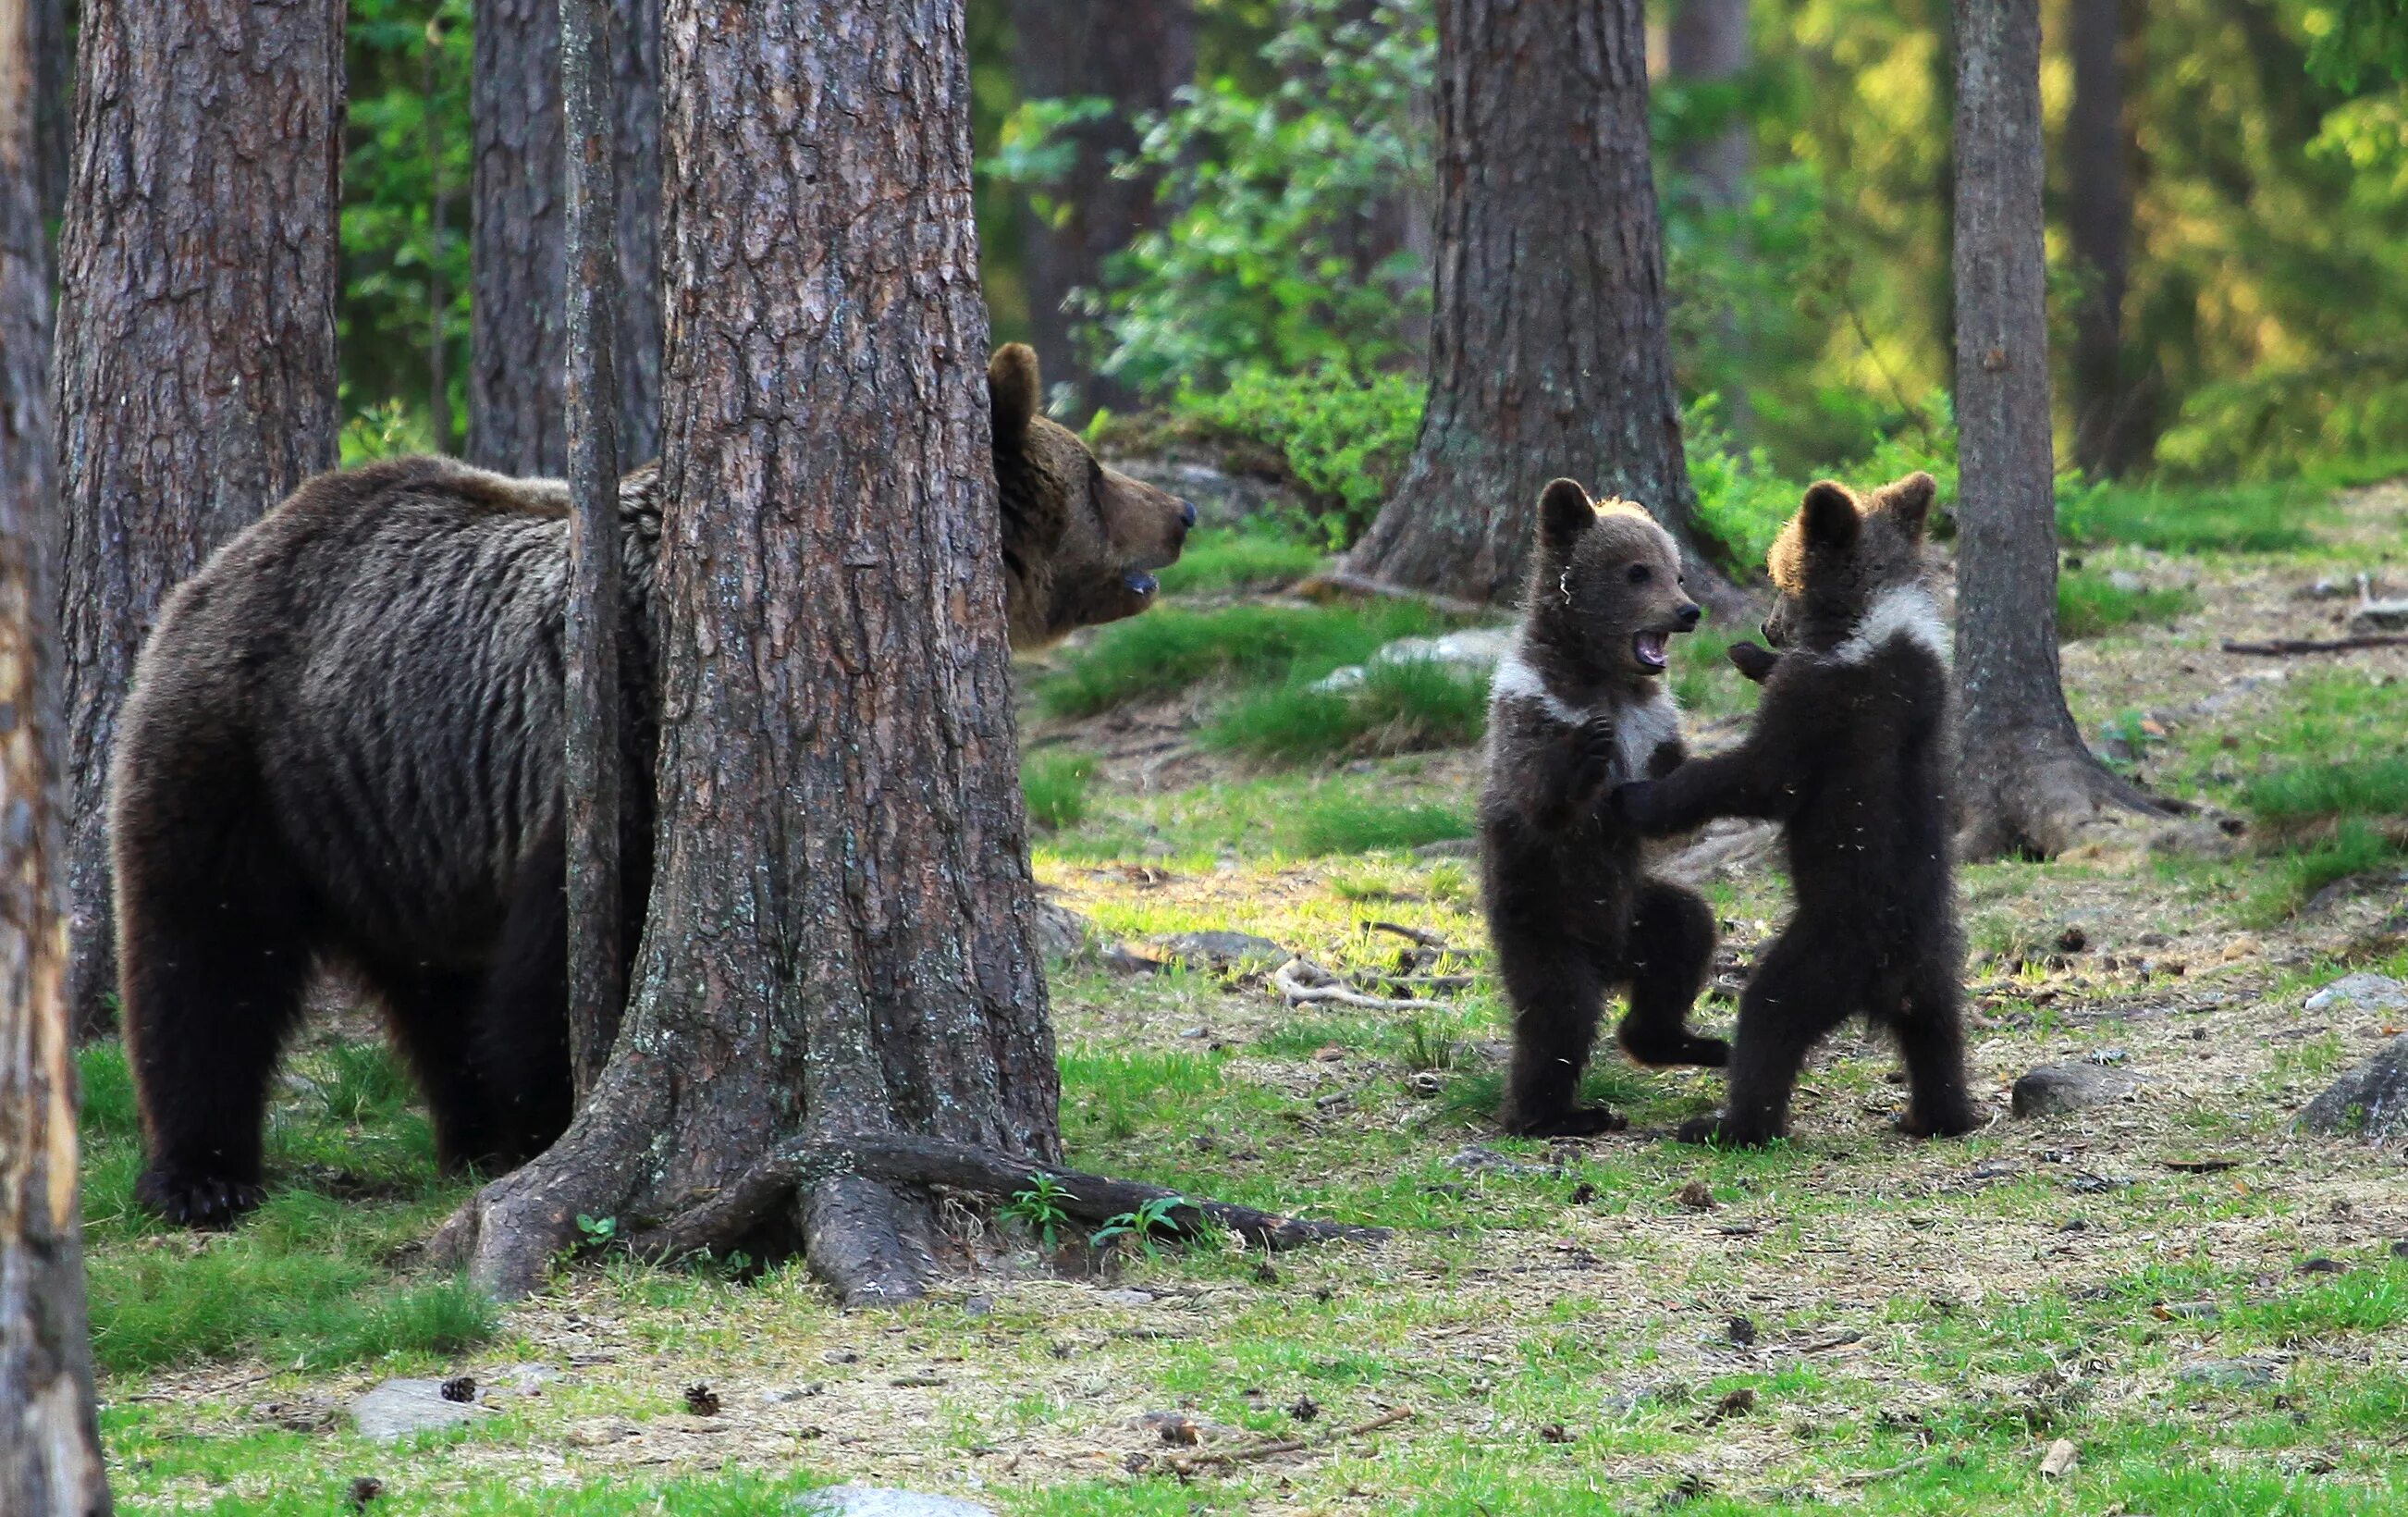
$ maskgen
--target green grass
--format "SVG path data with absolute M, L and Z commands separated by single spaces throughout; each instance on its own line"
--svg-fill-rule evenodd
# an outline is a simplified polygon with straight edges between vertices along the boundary
M 2292 823 L 2344 817 L 2391 816 L 2408 818 L 2408 758 L 2392 756 L 2312 764 L 2295 764 L 2260 773 L 2244 783 L 2241 799 L 2263 822 Z
M 1355 796 L 1327 796 L 1318 800 L 1296 819 L 1292 835 L 1299 855 L 1314 856 L 1417 847 L 1438 842 L 1470 837 L 1474 820 L 1466 809 L 1441 804 L 1388 803 Z
M 1021 779 L 1026 811 L 1031 822 L 1044 831 L 1054 831 L 1078 824 L 1088 813 L 1091 787 L 1097 763 L 1092 756 L 1056 751 L 1030 753 L 1024 757 Z
M 1325 559 L 1322 550 L 1288 538 L 1250 531 L 1207 528 L 1191 535 L 1178 561 L 1156 572 L 1163 592 L 1171 595 L 1254 592 L 1283 588 L 1314 572 Z
M 2078 571 L 2062 574 L 2058 581 L 2057 629 L 2060 640 L 2070 642 L 2097 637 L 2139 623 L 2169 623 L 2199 609 L 2200 600 L 2193 589 L 2178 586 L 2129 589 L 2117 586 L 2104 574 Z
M 2060 533 L 2069 542 L 2089 544 L 2116 543 L 2174 553 L 2222 552 L 2272 553 L 2302 548 L 2313 541 L 2315 527 L 2330 518 L 2329 491 L 2318 485 L 2295 482 L 2178 489 L 2113 484 L 2071 486 L 2060 491 L 2058 512 Z
M 1319 691 L 1299 684 L 1241 694 L 1224 707 L 1199 734 L 1206 746 L 1268 759 L 1294 761 L 1340 754 L 1392 754 L 1475 744 L 1485 730 L 1487 681 L 1428 659 L 1406 659 L 1368 665 L 1362 685 L 1348 692 Z
M 1040 681 L 1034 693 L 1039 708 L 1051 716 L 1084 716 L 1136 700 L 1173 695 L 1207 682 L 1264 685 L 1309 681 L 1342 665 L 1362 662 L 1380 647 L 1398 638 L 1443 629 L 1443 618 L 1416 601 L 1386 600 L 1357 606 L 1287 606 L 1240 604 L 1203 613 L 1168 605 L 1105 628 L 1059 672 Z

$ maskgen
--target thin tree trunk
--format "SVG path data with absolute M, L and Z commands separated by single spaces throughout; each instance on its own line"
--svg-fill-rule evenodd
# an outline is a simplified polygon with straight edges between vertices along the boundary
M 95 1517 L 111 1510 L 97 1432 L 80 1255 L 74 1079 L 64 988 L 65 946 L 58 878 L 64 843 L 57 804 L 56 651 L 46 559 L 52 536 L 52 435 L 46 369 L 50 340 L 48 239 L 41 205 L 37 22 L 23 4 L 0 4 L 0 1511 L 43 1517 Z
M 2086 826 L 2112 808 L 2155 809 L 2090 755 L 2068 710 L 2061 686 L 2056 628 L 2057 563 L 2043 239 L 2039 0 L 1956 0 L 1956 78 L 1955 135 L 1957 386 L 1960 474 L 1956 659 L 1962 695 L 1960 787 L 1966 852 L 1975 859 L 2019 851 L 2051 857 L 2071 844 Z
M 1669 28 L 1667 71 L 1671 78 L 1698 83 L 1727 83 L 1747 71 L 1750 51 L 1748 0 L 1680 0 Z M 1732 120 L 1716 136 L 1684 144 L 1673 161 L 1693 205 L 1727 213 L 1743 203 L 1751 163 L 1749 130 L 1744 117 Z M 1745 390 L 1736 387 L 1723 396 L 1724 413 L 1734 435 L 1746 435 L 1752 412 Z M 1725 310 L 1715 316 L 1720 344 L 1736 359 L 1742 358 L 1742 328 L 1735 311 Z
M 472 296 L 467 458 L 508 473 L 558 475 L 567 468 L 566 177 L 558 0 L 478 0 L 472 95 L 475 150 L 471 242 Z M 610 0 L 615 22 L 610 54 L 617 181 L 616 236 L 620 293 L 615 310 L 620 455 L 636 463 L 658 451 L 662 330 L 659 270 L 660 145 L 659 43 L 660 0 Z
M 2129 167 L 2136 148 L 2127 122 L 2118 51 L 2123 41 L 2123 7 L 2114 0 L 2090 0 L 2071 7 L 2069 36 L 2073 91 L 2063 138 L 2067 190 L 2066 219 L 2074 262 L 2091 282 L 2076 310 L 2072 367 L 2075 464 L 2092 477 L 2121 474 L 2134 462 L 2128 441 L 2133 419 L 2123 327 L 2134 195 Z
M 576 1092 L 584 1098 L 599 1078 L 620 1023 L 623 1004 L 620 885 L 619 648 L 621 534 L 618 511 L 617 386 L 614 374 L 620 224 L 616 208 L 612 48 L 609 0 L 559 0 L 567 152 L 567 435 L 572 511 L 566 637 L 565 763 L 570 1054 Z
M 1633 0 L 1439 0 L 1439 215 L 1430 395 L 1417 450 L 1398 490 L 1350 557 L 1350 569 L 1374 580 L 1481 600 L 1508 601 L 1521 591 L 1532 535 L 1530 507 L 1545 481 L 1565 473 L 1648 507 L 1685 543 L 1693 585 L 1728 607 L 1735 598 L 1700 550 L 1666 333 L 1663 254 L 1649 150 L 1642 5 Z
M 662 186 L 660 63 L 661 0 L 613 0 L 612 106 L 616 118 L 617 306 L 613 356 L 619 397 L 617 442 L 620 459 L 632 466 L 655 458 L 659 451 L 663 332 L 659 234 Z
M 580 1214 L 641 1218 L 735 1181 L 786 1138 L 906 1132 L 1035 1160 L 1057 1155 L 1057 1074 L 1030 912 L 983 372 L 988 329 L 977 281 L 964 18 L 953 0 L 807 0 L 751 10 L 669 0 L 664 32 L 670 333 L 661 575 L 664 698 L 656 887 L 625 1025 L 599 1085 L 553 1149 L 484 1191 L 448 1232 L 484 1285 L 506 1295 L 529 1289 Z M 811 1183 L 800 1205 L 800 1232 L 814 1267 L 853 1301 L 914 1294 L 930 1268 L 927 1208 L 894 1185 L 854 1174 Z
M 432 108 L 437 96 L 443 45 L 439 21 L 430 21 L 423 55 L 423 95 L 428 104 L 422 118 L 423 150 L 427 161 L 429 180 L 430 254 L 427 260 L 429 429 L 437 452 L 450 453 L 454 445 L 450 385 L 451 374 L 448 341 L 451 292 L 444 282 L 442 251 L 447 235 L 450 189 L 445 181 L 438 111 Z
M 1033 339 L 1050 379 L 1071 383 L 1082 413 L 1099 405 L 1125 409 L 1137 398 L 1125 385 L 1095 375 L 1074 334 L 1081 323 L 1065 306 L 1075 291 L 1097 287 L 1106 260 L 1160 220 L 1154 181 L 1114 176 L 1113 160 L 1136 151 L 1136 116 L 1168 108 L 1173 91 L 1194 81 L 1197 64 L 1193 9 L 1189 0 L 1130 0 L 1107 7 L 1086 0 L 1014 0 L 1015 77 L 1024 99 L 1102 97 L 1113 103 L 1111 116 L 1083 124 L 1069 135 L 1075 150 L 1068 174 L 1044 193 L 1060 209 L 1057 217 L 1031 215 L 1023 246 Z
M 34 71 L 34 165 L 38 185 L 38 214 L 44 226 L 54 224 L 63 210 L 67 183 L 72 123 L 71 77 L 72 62 L 65 0 L 29 0 L 32 21 L 32 56 Z
M 64 291 L 57 347 L 64 538 L 59 628 L 64 642 L 66 766 L 73 791 L 67 864 L 74 954 L 68 993 L 79 1030 L 106 1027 L 114 978 L 103 798 L 116 715 L 136 654 L 162 597 L 212 550 L 337 456 L 337 190 L 343 105 L 343 0 L 191 0 L 172 5 L 89 0 L 81 15 L 73 184 L 60 243 Z

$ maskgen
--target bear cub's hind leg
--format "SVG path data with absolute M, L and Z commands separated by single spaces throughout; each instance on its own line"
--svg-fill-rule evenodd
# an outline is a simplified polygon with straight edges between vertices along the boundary
M 1579 1136 L 1622 1130 L 1627 1120 L 1611 1108 L 1577 1105 L 1578 1085 L 1597 1031 L 1604 988 L 1594 967 L 1581 953 L 1560 943 L 1543 943 L 1498 944 L 1498 962 L 1516 1014 L 1513 1055 L 1501 1122 L 1507 1132 L 1527 1135 Z
M 1619 1026 L 1618 1039 L 1627 1055 L 1641 1065 L 1722 1067 L 1729 1061 L 1729 1045 L 1722 1039 L 1692 1033 L 1685 1019 L 1710 975 L 1716 938 L 1713 911 L 1699 896 L 1669 882 L 1651 879 L 1641 882 L 1627 940 L 1628 1008 Z

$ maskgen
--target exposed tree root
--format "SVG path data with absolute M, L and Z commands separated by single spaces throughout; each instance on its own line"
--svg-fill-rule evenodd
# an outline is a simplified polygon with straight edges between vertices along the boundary
M 2016 734 L 2022 741 L 2000 741 L 1985 746 L 1981 761 L 1961 762 L 1959 855 L 1970 860 L 2020 854 L 2051 859 L 2080 844 L 2100 828 L 2132 816 L 2163 818 L 2176 811 L 2100 763 L 2070 730 L 2060 743 L 2054 732 Z
M 1164 1221 L 1176 1235 L 1193 1237 L 1211 1226 L 1232 1232 L 1267 1250 L 1287 1250 L 1329 1241 L 1378 1243 L 1387 1239 L 1388 1230 L 1300 1220 L 1228 1203 L 1189 1199 L 1169 1188 L 1062 1169 L 1057 1165 L 934 1139 L 877 1134 L 837 1140 L 796 1140 L 780 1148 L 726 1188 L 626 1238 L 627 1247 L 640 1258 L 661 1261 L 737 1244 L 798 1193 L 822 1194 L 833 1184 L 942 1188 L 1000 1197 L 1034 1189 L 1042 1176 L 1059 1188 L 1054 1199 L 1068 1218 L 1097 1226 L 1156 1201 L 1179 1200 Z M 813 1258 L 813 1267 L 827 1277 L 831 1262 Z

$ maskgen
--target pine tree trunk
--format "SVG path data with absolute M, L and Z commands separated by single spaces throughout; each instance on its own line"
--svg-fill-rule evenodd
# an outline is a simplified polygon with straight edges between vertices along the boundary
M 478 0 L 471 108 L 475 139 L 471 256 L 472 285 L 467 459 L 505 472 L 558 476 L 566 470 L 566 173 L 558 0 Z M 661 335 L 658 224 L 660 190 L 659 80 L 659 0 L 612 0 L 614 39 L 609 60 L 617 122 L 617 235 L 621 292 L 616 319 L 621 454 L 630 464 L 651 459 L 658 449 Z
M 30 0 L 33 25 L 32 41 L 35 88 L 34 162 L 38 186 L 38 212 L 45 227 L 54 223 L 63 210 L 67 181 L 72 118 L 71 81 L 72 65 L 65 0 Z
M 2107 810 L 2155 808 L 2090 755 L 2068 710 L 2061 686 L 2056 628 L 2057 560 L 2043 236 L 2039 0 L 1956 0 L 1955 259 L 1960 477 L 1956 662 L 1962 696 L 1960 788 L 1966 852 L 1975 859 L 2019 851 L 2053 857 Z
M 2137 430 L 2122 323 L 2134 203 L 2129 166 L 2137 151 L 2127 119 L 2118 51 L 2123 41 L 2123 7 L 2114 0 L 2090 0 L 2071 8 L 2068 33 L 2074 89 L 2062 139 L 2067 183 L 2066 222 L 2075 266 L 2091 282 L 2076 310 L 2072 367 L 2075 464 L 2091 477 L 2120 475 L 2137 462 L 2132 446 Z
M 1668 32 L 1667 73 L 1674 79 L 1698 83 L 1726 83 L 1747 71 L 1750 51 L 1748 0 L 1679 0 Z M 1691 205 L 1727 213 L 1743 204 L 1752 155 L 1748 124 L 1744 116 L 1736 118 L 1712 137 L 1685 143 L 1673 161 Z M 1723 414 L 1734 436 L 1746 436 L 1752 419 L 1745 389 L 1733 384 L 1722 397 Z M 1713 316 L 1719 341 L 1734 361 L 1742 359 L 1742 329 L 1736 311 L 1723 310 Z
M 1160 222 L 1153 181 L 1114 176 L 1113 159 L 1134 152 L 1139 141 L 1133 122 L 1140 113 L 1167 109 L 1173 91 L 1194 81 L 1197 63 L 1192 6 L 1188 0 L 1130 0 L 1106 8 L 1086 0 L 1014 0 L 1015 80 L 1026 99 L 1103 97 L 1115 106 L 1111 116 L 1082 125 L 1069 135 L 1076 150 L 1067 175 L 1043 194 L 1064 212 L 1058 221 L 1030 215 L 1023 249 L 1033 340 L 1050 379 L 1072 384 L 1080 414 L 1102 405 L 1126 410 L 1137 398 L 1124 384 L 1095 375 L 1073 334 L 1080 321 L 1064 307 L 1074 291 L 1098 287 L 1105 260 Z
M 446 1232 L 483 1285 L 506 1295 L 528 1290 L 582 1214 L 635 1219 L 662 1214 L 743 1176 L 784 1139 L 905 1133 L 1045 1160 L 1058 1154 L 1057 1083 L 1044 981 L 1026 924 L 1032 898 L 1019 791 L 983 368 L 988 333 L 977 280 L 964 18 L 952 0 L 809 0 L 750 10 L 669 0 L 664 32 L 670 330 L 661 576 L 664 700 L 656 880 L 625 1025 L 600 1083 L 559 1145 L 482 1193 Z M 853 1173 L 810 1183 L 795 1219 L 813 1266 L 855 1302 L 914 1294 L 931 1268 L 926 1206 L 893 1184 Z
M 621 773 L 619 742 L 620 665 L 617 633 L 621 612 L 618 422 L 614 358 L 621 226 L 615 195 L 613 42 L 609 0 L 560 0 L 565 112 L 567 145 L 567 441 L 572 505 L 564 701 L 569 1048 L 576 1093 L 586 1097 L 600 1076 L 620 1023 L 623 1006 L 620 874 Z
M 137 652 L 161 599 L 213 549 L 337 457 L 337 209 L 343 101 L 343 0 L 194 0 L 173 5 L 90 0 L 81 12 L 73 183 L 61 240 L 62 290 L 57 352 L 64 533 L 59 627 L 64 641 L 66 769 L 73 787 L 67 864 L 74 954 L 68 992 L 79 1030 L 105 1028 L 113 981 L 104 797 L 115 717 Z
M 41 204 L 37 23 L 25 6 L 0 6 L 0 1511 L 62 1517 L 97 1517 L 111 1510 L 97 1433 L 80 1257 L 74 1078 L 64 988 L 65 950 L 58 876 L 64 843 L 57 809 L 57 687 L 47 556 L 52 535 L 52 440 L 46 366 L 50 351 L 49 254 Z
M 1645 505 L 1682 539 L 1692 559 L 1691 586 L 1728 607 L 1735 598 L 1700 552 L 1666 332 L 1663 253 L 1649 150 L 1643 6 L 1632 0 L 1439 0 L 1439 207 L 1430 396 L 1416 452 L 1398 490 L 1349 559 L 1352 572 L 1376 581 L 1476 600 L 1509 601 L 1520 594 L 1533 534 L 1532 506 L 1544 482 L 1563 474 Z

